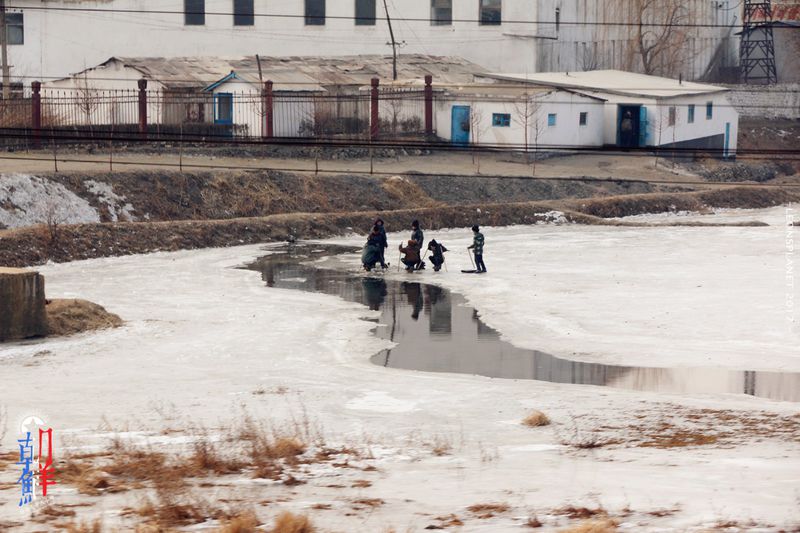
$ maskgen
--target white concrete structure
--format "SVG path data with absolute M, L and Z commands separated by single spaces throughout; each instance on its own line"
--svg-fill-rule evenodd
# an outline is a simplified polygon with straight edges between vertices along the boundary
M 523 74 L 491 74 L 481 78 L 506 83 L 522 83 L 568 90 L 603 101 L 603 144 L 627 147 L 654 147 L 711 150 L 725 157 L 735 154 L 738 129 L 738 113 L 727 99 L 728 88 L 619 71 L 591 71 L 586 72 Z M 626 128 L 626 118 L 630 120 Z
M 528 86 L 508 87 L 496 87 L 491 84 L 481 86 L 445 90 L 436 94 L 434 108 L 437 135 L 456 144 L 465 144 L 469 143 L 522 149 L 549 150 L 579 146 L 602 146 L 604 129 L 604 100 L 554 88 L 540 88 Z
M 251 55 L 284 56 L 383 54 L 390 53 L 388 27 L 380 0 L 301 0 L 236 2 L 229 0 L 54 0 L 17 0 L 9 2 L 10 60 L 14 80 L 25 82 L 60 78 L 98 64 L 110 56 L 139 57 L 217 56 L 221 57 Z M 534 72 L 546 70 L 583 70 L 602 67 L 640 70 L 628 25 L 615 27 L 612 5 L 623 0 L 404 0 L 388 3 L 396 37 L 403 53 L 463 57 L 495 72 Z M 685 8 L 693 24 L 692 35 L 681 35 L 681 55 L 668 66 L 690 79 L 702 76 L 715 61 L 728 56 L 727 49 L 737 47 L 729 42 L 727 23 L 736 19 L 736 10 L 724 8 L 730 1 L 688 0 Z M 252 5 L 252 10 L 234 15 L 234 9 Z M 363 7 L 356 21 L 356 5 Z M 555 24 L 557 8 L 560 23 Z

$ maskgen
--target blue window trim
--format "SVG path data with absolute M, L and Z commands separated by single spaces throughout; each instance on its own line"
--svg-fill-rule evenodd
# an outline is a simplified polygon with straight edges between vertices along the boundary
M 492 127 L 510 127 L 510 113 L 493 113 L 492 118 Z
M 557 124 L 557 113 L 549 113 L 548 116 L 548 127 L 555 127 Z
M 691 124 L 694 123 L 695 119 L 695 104 L 689 104 L 688 107 L 687 123 Z
M 233 124 L 234 118 L 234 97 L 233 93 L 224 92 L 214 93 L 214 124 L 224 124 L 228 125 Z M 220 120 L 218 115 L 219 107 L 218 101 L 221 96 L 226 96 L 230 98 L 231 104 L 231 114 L 230 119 L 226 120 Z

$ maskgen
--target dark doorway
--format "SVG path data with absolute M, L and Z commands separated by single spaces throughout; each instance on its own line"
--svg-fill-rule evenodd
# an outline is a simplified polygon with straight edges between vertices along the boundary
M 641 106 L 630 106 L 620 105 L 618 113 L 618 144 L 620 147 L 633 148 L 640 146 L 640 110 Z

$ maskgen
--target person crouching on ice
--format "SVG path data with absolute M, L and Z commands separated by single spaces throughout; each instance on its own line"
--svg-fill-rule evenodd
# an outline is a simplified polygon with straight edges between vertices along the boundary
M 435 239 L 430 241 L 427 249 L 431 254 L 430 259 L 434 267 L 434 271 L 439 271 L 444 263 L 445 262 L 444 253 L 448 251 L 441 243 L 438 243 Z
M 477 273 L 484 273 L 487 271 L 483 259 L 484 236 L 479 232 L 479 226 L 475 225 L 472 229 L 474 236 L 472 245 L 467 248 L 474 250 L 473 251 L 474 253 L 476 269 Z
M 420 248 L 418 242 L 414 240 L 409 240 L 407 246 L 400 245 L 399 249 L 401 253 L 406 255 L 402 258 L 402 262 L 406 267 L 406 272 L 412 272 L 420 260 Z

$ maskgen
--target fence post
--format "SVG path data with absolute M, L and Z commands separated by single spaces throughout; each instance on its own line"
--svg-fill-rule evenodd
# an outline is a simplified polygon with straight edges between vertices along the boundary
M 138 104 L 139 132 L 143 140 L 147 138 L 147 80 L 141 78 L 138 82 L 139 93 L 138 91 Z
M 432 75 L 425 75 L 425 82 L 424 96 L 425 100 L 425 132 L 427 136 L 433 136 L 433 100 Z
M 270 79 L 264 83 L 263 95 L 264 117 L 264 125 L 262 131 L 262 137 L 269 139 L 273 138 L 274 132 L 273 83 Z
M 371 107 L 370 130 L 370 140 L 373 140 L 377 138 L 379 134 L 379 80 L 378 78 L 372 78 L 371 83 Z
M 33 147 L 38 149 L 41 145 L 41 83 L 38 81 L 34 81 L 31 86 L 32 88 L 32 97 L 31 101 L 32 105 L 32 127 Z

